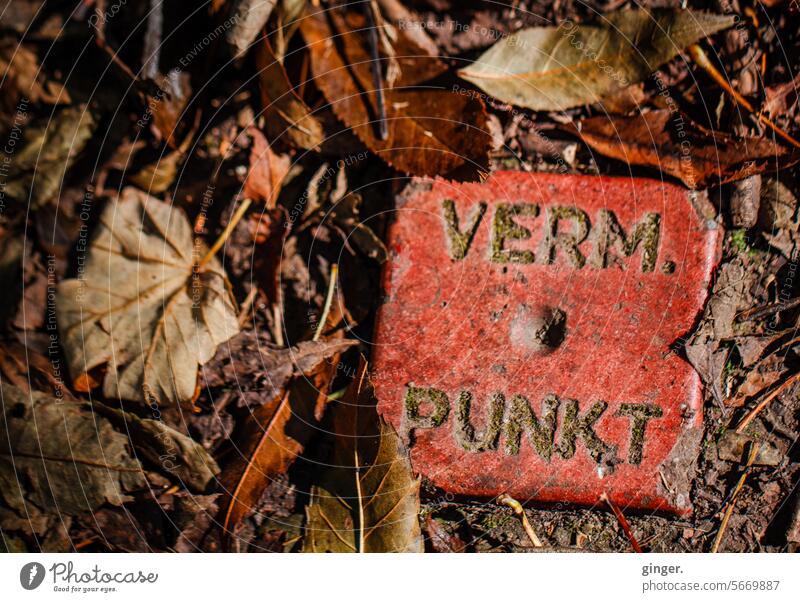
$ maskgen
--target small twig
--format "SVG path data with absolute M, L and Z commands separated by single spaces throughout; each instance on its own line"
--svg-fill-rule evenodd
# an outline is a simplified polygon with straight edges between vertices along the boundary
M 736 317 L 736 321 L 749 320 L 757 320 L 762 319 L 776 313 L 786 311 L 794 308 L 800 305 L 800 296 L 788 301 L 763 305 L 740 312 Z
M 740 423 L 736 429 L 737 433 L 742 434 L 746 428 L 758 415 L 763 409 L 777 397 L 785 391 L 800 378 L 800 371 L 790 377 L 771 392 L 754 408 L 750 411 Z
M 272 306 L 273 330 L 273 335 L 276 345 L 283 348 L 285 345 L 285 341 L 283 336 L 282 323 L 282 313 L 280 303 L 273 303 Z
M 381 140 L 388 140 L 388 129 L 386 115 L 385 99 L 383 89 L 383 79 L 379 51 L 379 41 L 376 21 L 373 4 L 367 2 L 364 8 L 367 20 L 369 49 L 371 61 L 371 68 L 373 83 L 375 89 L 377 106 L 377 121 L 379 136 Z
M 323 311 L 318 323 L 312 341 L 318 341 L 324 329 L 327 318 L 331 308 L 338 278 L 338 264 L 332 264 L 331 268 L 329 284 Z
M 605 492 L 600 495 L 601 501 L 605 502 L 612 511 L 626 536 L 630 542 L 635 552 L 642 553 L 642 550 L 637 540 L 634 535 L 628 522 L 621 510 L 613 503 Z
M 97 536 L 90 536 L 90 537 L 79 542 L 74 545 L 76 551 L 80 550 L 94 543 L 98 539 Z
M 751 103 L 734 89 L 730 85 L 726 79 L 716 68 L 711 62 L 703 50 L 699 45 L 695 44 L 689 47 L 690 54 L 697 65 L 707 72 L 716 83 L 726 92 L 742 107 L 752 114 L 762 123 L 774 131 L 777 135 L 796 147 L 800 148 L 800 143 L 760 112 L 755 110 Z
M 240 311 L 237 320 L 240 327 L 244 326 L 248 319 L 251 308 L 258 292 L 258 287 L 253 286 L 242 303 Z
M 108 55 L 114 64 L 115 64 L 134 82 L 141 83 L 141 79 L 120 59 L 116 51 L 110 47 L 104 38 L 96 37 L 96 45 Z
M 542 548 L 543 544 L 530 524 L 522 506 L 519 502 L 507 494 L 503 493 L 496 499 L 499 503 L 509 507 L 513 510 L 514 514 L 520 518 L 524 529 L 535 548 Z
M 250 198 L 246 198 L 239 207 L 223 231 L 209 250 L 199 263 L 197 267 L 198 271 L 201 271 L 205 265 L 209 262 L 224 244 L 252 202 Z
M 728 522 L 732 514 L 738 496 L 744 484 L 750 468 L 754 462 L 760 447 L 758 443 L 753 443 L 751 447 L 745 467 L 733 491 L 727 506 L 719 529 L 712 546 L 711 553 L 716 553 L 718 550 L 727 527 Z

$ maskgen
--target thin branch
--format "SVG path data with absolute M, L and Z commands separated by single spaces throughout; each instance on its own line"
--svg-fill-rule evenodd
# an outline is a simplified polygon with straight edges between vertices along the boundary
M 710 552 L 715 554 L 718 550 L 726 530 L 730 518 L 734 509 L 735 503 L 749 473 L 749 469 L 754 462 L 760 447 L 758 443 L 753 443 L 751 447 L 745 467 L 735 487 L 727 506 L 721 523 Z
M 800 143 L 759 111 L 756 111 L 752 104 L 734 89 L 730 85 L 727 80 L 716 68 L 711 62 L 703 50 L 699 45 L 695 44 L 689 47 L 690 54 L 697 65 L 709 74 L 714 81 L 726 92 L 742 107 L 752 114 L 762 123 L 774 131 L 777 135 L 796 147 L 800 148 Z
M 787 301 L 763 305 L 740 312 L 736 317 L 736 321 L 749 320 L 759 320 L 774 314 L 792 309 L 800 305 L 800 297 Z
M 507 494 L 503 493 L 496 499 L 499 503 L 509 507 L 513 510 L 514 514 L 520 518 L 524 529 L 535 548 L 542 548 L 543 544 L 530 524 L 522 506 L 518 501 Z
M 641 547 L 634 535 L 628 522 L 621 510 L 613 503 L 605 492 L 600 495 L 601 501 L 605 502 L 614 514 L 622 529 L 632 546 L 635 552 L 642 553 Z

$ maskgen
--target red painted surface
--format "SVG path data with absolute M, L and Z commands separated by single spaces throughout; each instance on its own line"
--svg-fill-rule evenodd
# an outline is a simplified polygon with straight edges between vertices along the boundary
M 442 181 L 420 185 L 398 202 L 396 218 L 389 232 L 390 259 L 383 274 L 386 300 L 379 314 L 372 365 L 380 412 L 401 434 L 410 432 L 404 400 L 409 386 L 435 388 L 448 396 L 450 411 L 442 426 L 410 430 L 412 463 L 417 471 L 448 492 L 476 496 L 492 496 L 506 492 L 519 499 L 594 505 L 603 491 L 624 508 L 656 509 L 682 513 L 691 511 L 686 486 L 671 483 L 668 491 L 659 472 L 668 473 L 679 437 L 686 438 L 701 427 L 702 401 L 699 378 L 688 363 L 669 349 L 690 331 L 702 309 L 713 269 L 719 257 L 722 232 L 700 219 L 683 188 L 653 180 L 498 172 L 483 184 L 454 184 Z M 538 250 L 544 230 L 546 209 L 555 206 L 575 206 L 586 212 L 592 227 L 579 249 L 588 258 L 600 230 L 597 218 L 600 209 L 611 210 L 627 235 L 648 212 L 660 215 L 660 234 L 654 271 L 642 272 L 642 244 L 632 255 L 602 269 L 588 264 L 576 269 L 559 250 L 553 263 L 545 264 Z M 540 422 L 543 418 L 542 401 L 549 393 L 560 398 L 552 457 L 546 461 L 523 433 L 518 454 L 507 452 L 508 406 L 495 450 L 467 451 L 456 441 L 457 399 L 462 390 L 472 394 L 471 421 L 478 433 L 484 427 L 491 395 L 502 391 L 508 405 L 513 395 L 524 395 Z M 540 207 L 537 217 L 514 217 L 514 221 L 532 232 L 528 240 L 507 241 L 506 248 L 533 251 L 537 256 L 534 264 L 491 262 L 492 219 L 499 203 L 532 203 Z M 592 427 L 600 440 L 617 448 L 596 461 L 578 437 L 574 456 L 565 458 L 556 450 L 562 442 L 566 399 L 577 400 L 581 417 L 598 400 L 609 405 Z M 464 259 L 453 259 L 441 202 L 452 199 L 463 231 L 480 201 L 488 204 Z M 631 418 L 617 413 L 626 404 L 656 404 L 664 413 L 647 421 L 640 464 L 630 463 Z M 535 317 L 558 307 L 565 315 L 563 340 L 550 347 L 539 345 L 531 335 L 542 322 Z M 424 416 L 431 413 L 432 405 L 424 401 L 418 411 Z M 675 263 L 672 274 L 662 271 L 666 261 Z M 559 232 L 568 232 L 574 224 L 564 221 Z

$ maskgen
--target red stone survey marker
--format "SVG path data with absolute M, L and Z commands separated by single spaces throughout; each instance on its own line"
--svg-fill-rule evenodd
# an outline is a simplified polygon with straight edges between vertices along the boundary
M 390 259 L 384 271 L 385 302 L 379 311 L 373 369 L 380 413 L 410 442 L 413 467 L 445 491 L 472 496 L 494 496 L 504 492 L 521 499 L 594 505 L 603 492 L 622 507 L 690 513 L 688 488 L 701 434 L 702 404 L 700 379 L 688 363 L 670 349 L 691 330 L 704 305 L 712 271 L 719 257 L 722 231 L 696 212 L 685 189 L 654 180 L 499 172 L 483 184 L 415 183 L 400 200 L 389 233 Z

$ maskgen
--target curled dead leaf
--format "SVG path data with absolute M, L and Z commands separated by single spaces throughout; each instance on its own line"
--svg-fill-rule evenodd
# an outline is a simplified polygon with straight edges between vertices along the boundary
M 83 105 L 76 105 L 62 108 L 53 114 L 34 120 L 25 128 L 23 141 L 10 163 L 10 167 L 4 192 L 9 197 L 21 202 L 29 202 L 33 208 L 53 199 L 62 186 L 67 172 L 72 166 L 89 141 L 97 126 L 97 121 L 89 108 Z M 26 106 L 20 113 L 25 114 L 28 110 Z
M 26 105 L 30 102 L 53 104 L 69 104 L 70 96 L 66 89 L 59 83 L 51 79 L 47 79 L 36 55 L 29 47 L 11 40 L 0 43 L 0 71 L 3 75 L 3 95 L 0 101 L 0 107 L 4 112 L 11 113 L 20 109 L 20 105 Z M 5 6 L 3 13 L 9 7 Z
M 582 120 L 576 126 L 570 125 L 564 128 L 577 134 L 594 150 L 604 155 L 630 164 L 654 168 L 679 179 L 689 188 L 698 189 L 737 180 L 772 169 L 788 167 L 800 161 L 800 151 L 783 147 L 768 138 L 736 138 L 725 133 L 706 129 L 682 114 L 667 110 L 658 110 L 627 117 L 594 117 Z
M 234 0 L 230 26 L 226 33 L 226 40 L 231 46 L 235 57 L 239 58 L 245 54 L 265 25 L 278 0 Z
M 135 447 L 137 455 L 159 470 L 179 480 L 181 484 L 196 492 L 204 492 L 219 470 L 217 464 L 201 444 L 184 434 L 165 424 L 163 420 L 157 420 L 150 418 L 141 418 L 132 413 L 96 404 L 95 411 L 108 419 L 121 432 L 127 433 Z
M 385 140 L 378 131 L 376 90 L 373 83 L 372 62 L 365 33 L 366 21 L 361 11 L 335 9 L 325 12 L 318 12 L 305 18 L 301 25 L 301 31 L 310 51 L 315 81 L 338 118 L 346 124 L 366 146 L 388 164 L 405 173 L 421 176 L 440 176 L 453 179 L 478 180 L 488 169 L 488 154 L 493 143 L 486 124 L 486 112 L 482 101 L 474 95 L 458 93 L 435 81 L 449 70 L 442 61 L 430 56 L 403 30 L 398 29 L 393 48 L 401 72 L 393 86 L 384 88 L 387 134 Z M 389 60 L 385 56 L 380 62 L 385 63 Z

